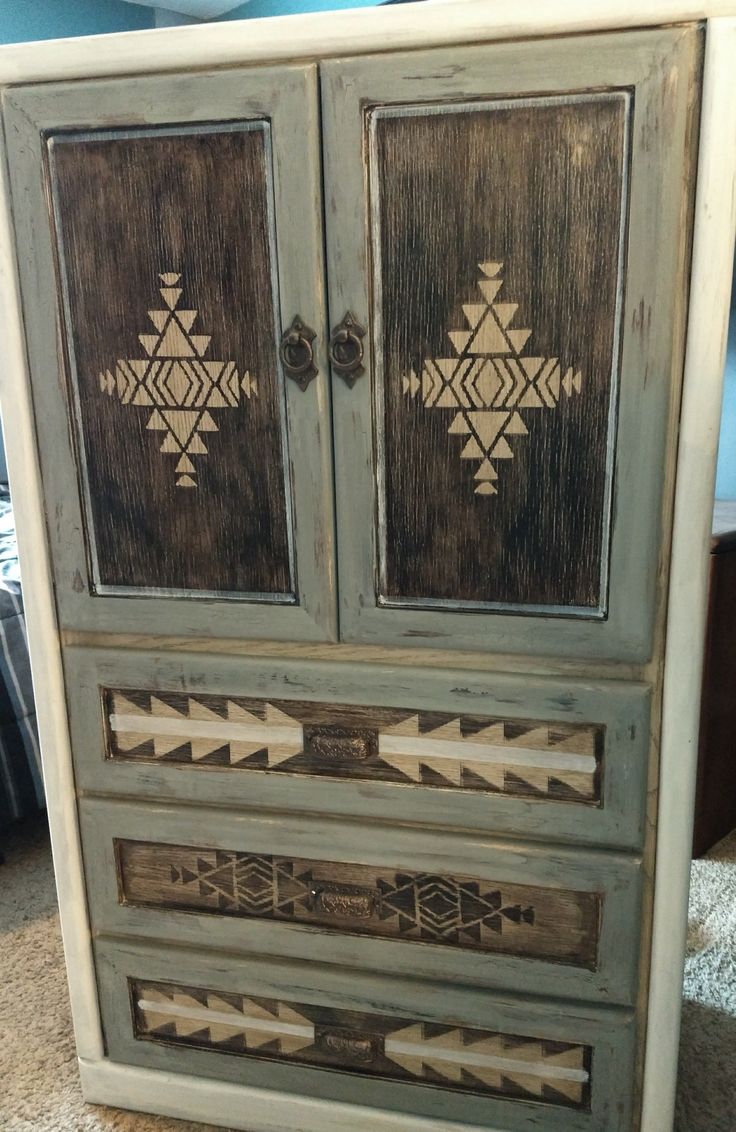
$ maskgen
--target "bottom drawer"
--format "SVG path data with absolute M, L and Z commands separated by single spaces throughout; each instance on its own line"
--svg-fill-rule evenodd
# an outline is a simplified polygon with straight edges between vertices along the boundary
M 114 1061 L 352 1103 L 443 1120 L 458 1120 L 483 1128 L 561 1132 L 628 1132 L 632 1126 L 634 1023 L 631 1011 L 514 1000 L 469 989 L 330 969 L 324 965 L 296 964 L 199 952 L 183 948 L 164 949 L 106 939 L 95 944 L 102 1013 L 108 1053 Z

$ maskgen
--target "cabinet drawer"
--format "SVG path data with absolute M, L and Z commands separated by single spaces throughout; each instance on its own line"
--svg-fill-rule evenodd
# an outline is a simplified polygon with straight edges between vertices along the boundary
M 177 947 L 174 979 L 171 954 L 159 947 L 107 940 L 96 945 L 102 1012 L 109 1055 L 116 1061 L 330 1098 L 487 1127 L 537 1129 L 542 1111 L 544 1128 L 561 1132 L 621 1132 L 629 1128 L 631 1098 L 620 1082 L 631 1080 L 634 1027 L 629 1013 L 574 1006 L 564 1009 L 428 984 L 252 958 L 244 961 Z
M 82 790 L 207 803 L 314 812 L 471 829 L 638 849 L 642 845 L 649 746 L 649 692 L 646 684 L 578 683 L 557 679 L 319 662 L 299 663 L 74 648 L 65 652 L 78 785 Z
M 305 817 L 253 815 L 88 799 L 79 808 L 94 929 L 236 950 L 315 959 L 327 963 L 541 993 L 627 1003 L 635 998 L 639 966 L 641 871 L 637 859 L 478 838 Z

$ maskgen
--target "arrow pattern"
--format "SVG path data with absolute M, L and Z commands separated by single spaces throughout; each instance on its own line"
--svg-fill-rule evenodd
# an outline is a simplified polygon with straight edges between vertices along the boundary
M 165 983 L 129 980 L 135 1036 L 162 1043 L 288 1061 L 448 1089 L 581 1109 L 590 1108 L 592 1048 L 585 1045 L 366 1013 L 340 1010 L 312 1004 L 295 1003 Z
M 181 277 L 176 272 L 164 272 L 159 277 L 164 286 L 159 289 L 165 308 L 149 310 L 148 315 L 157 332 L 138 335 L 146 357 L 137 359 L 118 359 L 112 371 L 108 369 L 99 374 L 100 390 L 111 396 L 117 396 L 122 404 L 152 408 L 146 428 L 164 434 L 159 450 L 177 456 L 175 486 L 186 488 L 197 488 L 196 470 L 192 457 L 206 454 L 208 450 L 201 434 L 219 430 L 211 411 L 240 406 L 242 391 L 248 399 L 257 394 L 257 385 L 248 372 L 241 378 L 234 362 L 203 359 L 210 345 L 210 336 L 190 333 L 199 311 L 178 308 L 183 289 L 176 286 Z
M 596 967 L 601 901 L 597 894 L 490 880 L 368 865 L 118 839 L 116 846 L 119 886 L 126 904 L 319 925 L 335 931 L 435 944 L 554 961 L 591 969 Z
M 263 771 L 408 783 L 437 788 L 474 790 L 599 805 L 605 729 L 595 725 L 530 722 L 376 708 L 356 708 L 285 701 L 272 702 L 201 694 L 191 695 L 113 691 L 105 692 L 110 757 L 183 762 L 198 766 L 216 765 Z
M 497 495 L 498 471 L 494 461 L 513 459 L 514 452 L 508 438 L 528 435 L 528 429 L 519 410 L 556 408 L 563 392 L 568 398 L 582 391 L 582 374 L 569 367 L 564 373 L 558 359 L 522 355 L 532 330 L 512 327 L 519 304 L 496 301 L 502 286 L 500 275 L 503 263 L 490 261 L 479 264 L 481 275 L 478 286 L 483 301 L 462 305 L 467 327 L 447 332 L 455 352 L 452 357 L 425 359 L 419 377 L 413 369 L 402 378 L 404 394 L 413 399 L 420 394 L 425 408 L 456 410 L 447 432 L 465 438 L 460 458 L 480 461 L 475 477 L 477 495 Z

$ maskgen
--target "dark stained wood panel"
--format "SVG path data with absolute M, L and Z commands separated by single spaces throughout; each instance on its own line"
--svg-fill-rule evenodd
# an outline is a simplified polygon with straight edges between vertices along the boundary
M 596 970 L 601 902 L 595 893 L 495 882 L 474 877 L 418 872 L 359 864 L 294 858 L 238 851 L 122 840 L 115 841 L 119 888 L 122 902 L 150 907 L 305 924 L 337 932 L 449 946 L 567 964 L 579 968 Z
M 107 754 L 109 758 L 185 765 L 203 768 L 219 766 L 253 772 L 304 775 L 336 779 L 391 782 L 432 788 L 462 790 L 596 806 L 601 804 L 605 756 L 605 728 L 601 725 L 519 720 L 403 709 L 242 698 L 202 693 L 193 694 L 107 689 L 102 692 Z
M 103 593 L 111 588 L 261 595 L 293 601 L 288 501 L 285 484 L 284 421 L 276 348 L 270 137 L 266 122 L 242 126 L 58 135 L 49 141 L 49 171 L 56 221 L 59 271 L 66 302 L 65 335 L 80 478 L 86 485 L 88 538 L 94 585 Z
M 629 101 L 625 93 L 435 107 L 378 109 L 370 118 L 375 311 L 379 384 L 378 459 L 382 482 L 379 506 L 381 597 L 385 603 L 469 605 L 484 603 L 505 608 L 547 608 L 596 616 L 605 611 L 609 501 L 611 404 L 615 397 L 620 275 Z
M 128 979 L 128 986 L 135 1037 L 168 1045 L 218 1051 L 233 1055 L 279 1060 L 437 1087 L 585 1110 L 590 1107 L 593 1049 L 585 1045 L 377 1014 L 175 984 Z

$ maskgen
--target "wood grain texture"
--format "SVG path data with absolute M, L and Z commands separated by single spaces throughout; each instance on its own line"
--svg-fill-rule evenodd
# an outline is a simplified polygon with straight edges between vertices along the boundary
M 371 130 L 375 280 L 378 369 L 382 371 L 383 483 L 382 596 L 392 601 L 443 599 L 455 607 L 471 601 L 516 606 L 580 607 L 595 612 L 605 607 L 605 555 L 611 395 L 615 379 L 622 211 L 629 101 L 623 92 L 608 95 L 434 107 L 374 112 Z
M 107 755 L 111 758 L 344 779 L 390 782 L 600 805 L 606 730 L 600 726 L 450 714 L 432 711 L 276 700 L 260 700 L 197 692 L 192 694 L 106 689 L 102 691 Z
M 596 968 L 601 901 L 597 894 L 501 883 L 471 877 L 396 869 L 377 869 L 371 866 L 198 847 L 118 839 L 115 844 L 120 898 L 122 903 L 227 916 L 275 920 L 319 926 L 331 932 L 346 932 L 541 959 L 592 969 Z
M 50 184 L 55 207 L 62 284 L 66 297 L 66 338 L 79 428 L 77 452 L 88 493 L 88 535 L 96 585 L 101 587 L 293 595 L 282 442 L 283 410 L 275 344 L 273 233 L 269 132 L 262 126 L 57 136 L 50 140 Z M 239 375 L 233 389 L 215 387 L 205 400 L 201 386 L 209 359 L 233 362 Z M 182 288 L 181 306 L 164 326 L 154 320 L 173 303 L 176 308 Z M 132 397 L 133 378 L 144 374 Z
M 213 1049 L 242 1056 L 284 1059 L 312 1065 L 478 1093 L 487 1093 L 586 1110 L 590 1101 L 592 1049 L 582 1045 L 386 1016 L 207 990 L 203 988 L 130 979 L 129 988 L 134 1033 L 139 1039 Z

